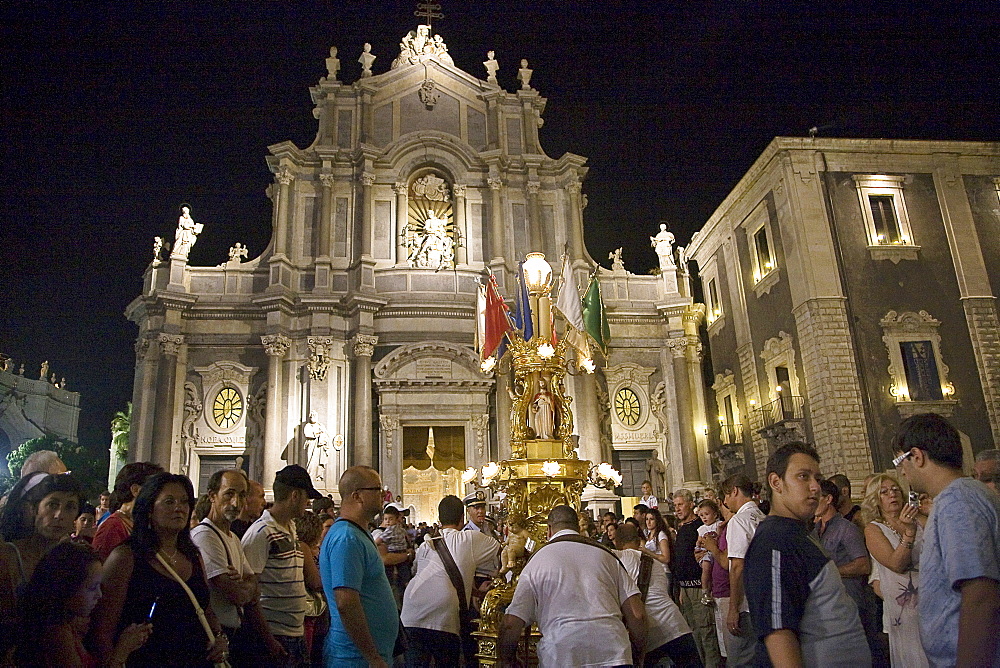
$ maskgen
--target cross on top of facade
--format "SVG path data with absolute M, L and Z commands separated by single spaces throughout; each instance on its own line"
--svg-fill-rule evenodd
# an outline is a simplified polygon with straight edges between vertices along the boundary
M 418 2 L 418 8 L 414 13 L 415 16 L 424 18 L 424 24 L 431 28 L 433 18 L 443 18 L 443 14 L 439 12 L 441 5 L 433 2 Z

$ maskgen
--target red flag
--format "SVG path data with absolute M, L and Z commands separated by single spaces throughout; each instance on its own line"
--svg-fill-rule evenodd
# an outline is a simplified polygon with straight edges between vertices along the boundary
M 485 359 L 492 356 L 503 340 L 506 333 L 512 329 L 507 306 L 499 293 L 495 278 L 491 275 L 486 286 L 486 300 L 484 316 L 484 327 L 485 331 L 482 344 L 481 357 Z

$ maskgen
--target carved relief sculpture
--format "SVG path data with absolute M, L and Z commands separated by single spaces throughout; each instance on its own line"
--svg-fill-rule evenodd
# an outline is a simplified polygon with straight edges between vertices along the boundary
M 267 383 L 263 382 L 256 392 L 247 396 L 246 448 L 245 452 L 250 464 L 249 474 L 252 479 L 259 480 L 263 473 L 263 451 L 265 424 Z
M 453 222 L 449 188 L 445 180 L 434 174 L 426 174 L 413 182 L 410 188 L 408 223 L 403 233 L 403 245 L 407 250 L 407 262 L 411 267 L 426 268 L 437 270 L 453 267 L 455 262 L 456 232 Z
M 203 410 L 203 404 L 200 391 L 195 383 L 188 381 L 184 383 L 184 397 L 183 416 L 181 432 L 181 438 L 184 451 L 184 463 L 182 467 L 183 474 L 187 475 L 190 469 L 191 455 L 195 446 L 199 443 L 200 435 L 196 422 Z
M 453 66 L 454 62 L 448 51 L 447 47 L 440 35 L 430 36 L 430 27 L 426 25 L 419 25 L 415 31 L 410 31 L 402 40 L 400 44 L 400 54 L 391 65 L 391 69 L 433 60 Z
M 320 381 L 324 381 L 331 362 L 331 351 L 334 341 L 332 337 L 308 337 L 307 342 L 310 352 L 310 356 L 308 364 L 310 376 L 313 380 Z

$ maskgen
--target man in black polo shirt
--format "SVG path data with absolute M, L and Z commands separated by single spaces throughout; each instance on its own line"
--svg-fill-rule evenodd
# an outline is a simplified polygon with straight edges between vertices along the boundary
M 715 628 L 713 610 L 700 602 L 701 592 L 701 567 L 693 554 L 698 538 L 698 527 L 702 526 L 702 522 L 694 513 L 694 499 L 690 490 L 682 489 L 675 492 L 673 499 L 676 519 L 678 523 L 676 538 L 671 560 L 671 572 L 675 582 L 679 587 L 679 608 L 692 630 L 700 657 L 706 667 L 719 666 L 721 659 Z
M 746 555 L 744 581 L 753 624 L 762 643 L 758 644 L 754 666 L 849 666 L 859 668 L 872 665 L 871 656 L 854 602 L 848 595 L 835 564 L 808 531 L 807 524 L 815 515 L 821 495 L 819 457 L 811 446 L 797 441 L 779 447 L 768 460 L 766 480 L 771 492 L 772 505 L 769 516 L 760 523 Z

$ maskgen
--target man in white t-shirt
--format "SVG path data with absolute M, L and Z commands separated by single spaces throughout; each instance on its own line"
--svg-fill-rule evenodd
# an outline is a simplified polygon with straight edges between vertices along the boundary
M 512 602 L 506 609 L 499 635 L 499 655 L 502 667 L 513 665 L 519 640 L 526 626 L 535 621 L 543 637 L 538 641 L 537 652 L 540 666 L 602 666 L 641 665 L 646 641 L 646 613 L 638 588 L 622 564 L 609 549 L 579 535 L 577 512 L 569 506 L 561 505 L 552 509 L 547 518 L 549 542 L 537 550 L 521 572 Z
M 736 474 L 726 479 L 720 487 L 723 496 L 722 501 L 733 514 L 727 525 L 727 534 L 730 589 L 729 613 L 726 620 L 728 632 L 738 640 L 728 645 L 727 666 L 743 666 L 752 664 L 757 640 L 751 621 L 748 604 L 744 594 L 743 574 L 746 554 L 758 526 L 765 517 L 753 500 L 756 485 L 744 474 Z
M 465 504 L 456 496 L 450 495 L 443 498 L 438 506 L 439 518 L 442 528 L 440 538 L 427 538 L 417 551 L 415 562 L 416 575 L 411 579 L 403 597 L 401 620 L 408 633 L 406 665 L 430 665 L 432 657 L 441 665 L 460 665 L 462 637 L 460 623 L 458 594 L 440 556 L 441 542 L 446 546 L 462 578 L 464 600 L 470 605 L 474 574 L 478 571 L 495 573 L 499 566 L 498 554 L 501 546 L 495 539 L 480 531 L 461 531 Z
M 248 482 L 244 472 L 237 469 L 215 471 L 208 483 L 208 494 L 211 506 L 207 517 L 191 531 L 191 537 L 201 553 L 211 594 L 211 605 L 229 639 L 233 660 L 237 664 L 250 660 L 253 650 L 242 640 L 250 636 L 237 633 L 243 623 L 255 629 L 259 627 L 263 619 L 258 605 L 259 591 L 257 579 L 246 557 L 239 539 L 230 529 L 230 525 L 242 512 L 248 493 Z M 271 648 L 275 652 L 281 649 Z
M 662 568 L 658 568 L 651 558 L 640 551 L 641 541 L 636 528 L 630 524 L 624 524 L 618 529 L 617 543 L 620 549 L 615 552 L 639 588 L 646 608 L 647 624 L 647 636 L 645 660 L 646 665 L 655 665 L 664 657 L 668 656 L 675 666 L 701 666 L 702 662 L 691 629 L 677 605 L 670 597 L 666 573 Z M 643 569 L 643 559 L 649 559 L 648 565 Z

